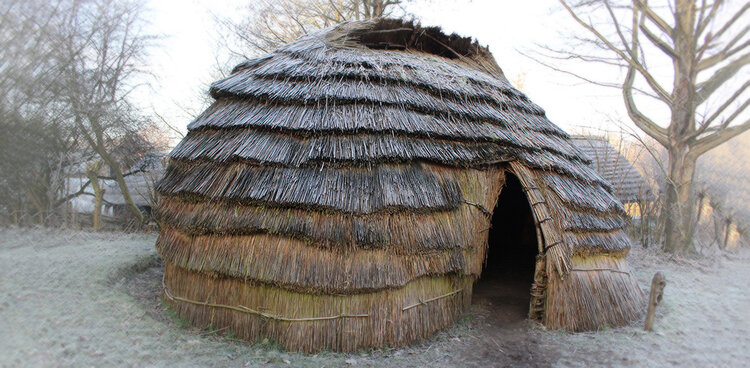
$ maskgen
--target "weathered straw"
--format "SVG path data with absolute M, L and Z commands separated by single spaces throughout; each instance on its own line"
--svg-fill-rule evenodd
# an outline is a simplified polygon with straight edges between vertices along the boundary
M 308 352 L 326 349 L 341 351 L 353 351 L 374 346 L 395 346 L 414 342 L 450 325 L 470 303 L 472 278 L 463 278 L 455 276 L 425 277 L 417 279 L 400 289 L 351 295 L 312 295 L 285 290 L 232 278 L 213 278 L 203 273 L 194 273 L 166 263 L 165 278 L 165 288 L 173 298 L 165 298 L 185 318 L 199 326 L 229 326 L 236 335 L 252 341 L 264 337 L 272 339 L 288 349 Z M 317 318 L 322 317 L 334 317 L 341 315 L 368 315 L 368 317 L 338 318 Z M 419 307 L 405 308 L 415 304 Z
M 551 327 L 578 331 L 625 323 L 638 315 L 644 299 L 624 260 L 631 243 L 625 232 L 624 208 L 612 194 L 612 187 L 590 166 L 591 160 L 571 143 L 568 135 L 549 121 L 542 110 L 508 82 L 487 49 L 468 39 L 401 21 L 383 20 L 346 23 L 305 36 L 270 54 L 244 62 L 210 88 L 216 102 L 189 125 L 189 133 L 172 152 L 168 169 L 156 187 L 164 199 L 155 212 L 162 229 L 156 246 L 166 263 L 164 295 L 183 317 L 200 326 L 228 327 L 243 339 L 272 338 L 288 349 L 307 351 L 329 349 L 350 351 L 363 348 L 400 345 L 415 341 L 451 324 L 471 302 L 472 284 L 481 273 L 494 211 L 507 174 L 519 178 L 534 217 L 539 249 L 528 316 Z

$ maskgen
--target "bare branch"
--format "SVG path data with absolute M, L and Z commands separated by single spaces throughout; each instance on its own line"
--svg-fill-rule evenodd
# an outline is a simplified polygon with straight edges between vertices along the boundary
M 697 157 L 707 152 L 733 138 L 749 130 L 750 130 L 750 119 L 740 124 L 736 125 L 716 132 L 706 137 L 700 139 L 693 145 L 693 149 L 691 150 L 691 154 Z
M 750 64 L 750 53 L 746 53 L 733 61 L 714 72 L 710 78 L 703 82 L 696 85 L 696 103 L 699 105 L 706 101 L 710 96 L 726 82 L 729 80 L 746 65 Z
M 154 110 L 153 114 L 170 130 L 177 134 L 180 138 L 184 138 L 184 134 L 180 129 L 176 128 L 173 124 L 169 123 L 167 119 Z
M 706 1 L 707 0 L 701 0 L 701 4 L 699 8 L 699 13 L 697 17 L 696 28 L 696 29 L 695 33 L 699 35 L 700 34 L 700 30 L 701 22 L 704 18 L 705 12 L 707 8 Z
M 747 81 L 738 89 L 718 108 L 716 110 L 710 117 L 706 119 L 702 125 L 702 130 L 704 130 L 717 118 L 736 100 L 750 87 L 750 81 Z M 700 135 L 700 130 L 694 135 L 695 136 Z
M 568 75 L 585 82 L 596 85 L 609 88 L 614 88 L 622 91 L 623 85 L 619 83 L 607 83 L 594 80 L 577 73 L 557 67 L 549 63 L 543 61 L 522 51 L 517 51 L 522 55 L 541 65 L 554 71 Z M 651 92 L 636 87 L 632 87 L 632 90 L 654 99 L 659 100 L 659 97 Z M 591 59 L 586 61 L 603 63 L 607 62 Z M 571 59 L 579 58 L 575 55 L 570 55 Z M 546 57 L 554 58 L 556 57 L 544 55 Z M 619 64 L 614 64 L 617 66 L 622 66 Z
M 638 127 L 658 142 L 666 147 L 669 143 L 668 142 L 666 129 L 660 127 L 654 122 L 644 115 L 637 107 L 632 94 L 635 74 L 635 68 L 630 67 L 623 85 L 623 96 L 625 101 L 625 105 L 629 116 Z
M 633 57 L 634 55 L 633 50 L 628 48 L 629 43 L 626 39 L 621 29 L 619 22 L 612 9 L 610 5 L 608 0 L 604 0 L 603 2 L 613 24 L 615 28 L 617 34 L 622 44 L 628 51 L 631 57 L 635 60 L 637 60 L 637 57 Z
M 727 127 L 741 114 L 746 110 L 749 105 L 750 107 L 750 99 L 748 99 L 736 109 L 733 113 L 726 117 L 719 128 L 719 129 L 723 129 Z
M 698 70 L 704 70 L 709 68 L 733 56 L 739 52 L 750 46 L 750 40 L 747 41 L 740 45 L 735 48 L 732 48 L 733 45 L 746 34 L 750 30 L 750 26 L 747 26 L 731 41 L 719 52 L 709 57 L 705 58 L 701 58 L 698 66 Z
M 90 195 L 90 193 L 86 193 L 85 191 L 91 183 L 91 179 L 87 179 L 79 188 L 76 192 L 71 193 L 59 199 L 54 203 L 53 208 L 56 208 L 68 201 L 81 195 Z M 139 169 L 123 174 L 123 177 L 126 177 L 140 173 L 144 173 L 146 170 Z M 97 175 L 97 178 L 101 180 L 115 180 L 116 178 L 112 176 L 105 176 Z
M 217 22 L 220 27 L 223 41 L 232 52 L 232 54 L 245 56 L 268 52 L 307 33 L 351 19 L 367 19 L 391 14 L 394 9 L 399 9 L 404 0 L 382 0 L 366 1 L 344 0 L 256 0 L 245 7 L 248 13 L 246 17 L 239 22 L 229 18 L 217 18 Z
M 564 0 L 558 0 L 574 19 L 578 23 L 605 44 L 609 50 L 615 53 L 641 74 L 649 85 L 664 102 L 671 102 L 671 96 L 644 67 L 638 60 L 632 58 L 614 45 L 604 36 L 592 26 L 581 19 Z M 631 50 L 637 47 L 635 45 Z
M 738 107 L 735 111 L 723 120 L 722 124 L 715 126 L 710 126 L 710 124 L 703 124 L 699 130 L 684 139 L 686 141 L 697 138 L 706 133 L 713 133 L 721 131 L 727 128 L 739 115 L 745 111 L 750 104 L 750 100 L 746 100 L 743 104 Z
M 665 250 L 676 251 L 691 249 L 692 219 L 692 181 L 697 158 L 702 154 L 750 128 L 750 120 L 740 124 L 734 123 L 746 115 L 750 100 L 742 100 L 750 87 L 750 82 L 742 79 L 743 86 L 722 102 L 700 125 L 696 127 L 697 108 L 745 67 L 750 61 L 748 34 L 750 27 L 742 21 L 750 6 L 747 2 L 727 19 L 720 14 L 724 0 L 715 0 L 712 4 L 707 0 L 681 0 L 666 3 L 674 19 L 672 25 L 644 0 L 632 0 L 633 25 L 629 29 L 618 22 L 618 11 L 626 8 L 613 5 L 609 0 L 582 0 L 577 2 L 558 0 L 576 22 L 588 31 L 593 41 L 578 40 L 581 47 L 568 52 L 573 55 L 582 54 L 582 50 L 588 47 L 596 52 L 604 50 L 613 54 L 626 65 L 627 73 L 622 88 L 624 103 L 629 116 L 637 127 L 665 147 L 669 154 L 669 168 L 665 173 L 667 190 L 665 220 Z M 670 113 L 668 124 L 659 125 L 639 109 L 634 98 L 636 79 L 640 74 L 659 100 L 668 106 Z M 648 65 L 646 56 L 651 56 L 654 47 L 669 57 L 673 64 L 672 76 L 673 83 L 670 94 L 655 80 L 657 70 Z M 591 60 L 617 66 L 617 61 L 603 60 L 588 56 L 569 56 L 563 52 L 556 55 L 559 59 L 576 60 Z M 605 9 L 608 14 L 606 25 L 584 20 L 587 10 L 603 18 Z M 649 42 L 643 43 L 638 39 L 640 31 Z M 713 70 L 708 78 L 698 74 L 708 70 Z M 706 30 L 717 25 L 719 30 L 712 34 Z M 627 31 L 632 38 L 629 42 L 625 42 Z M 735 32 L 737 23 L 744 27 Z M 728 111 L 742 101 L 733 111 Z
M 706 28 L 710 25 L 713 20 L 719 9 L 723 4 L 723 0 L 715 0 L 711 7 L 709 14 L 704 18 L 703 15 L 704 11 L 704 7 L 701 7 L 701 13 L 697 21 L 695 34 L 697 38 L 702 35 Z
M 632 94 L 636 71 L 635 67 L 630 65 L 622 88 L 623 97 L 628 114 L 632 121 L 642 130 L 658 142 L 666 147 L 668 144 L 668 137 L 666 129 L 660 127 L 654 122 L 643 114 L 637 107 Z M 632 17 L 633 26 L 632 27 L 631 54 L 637 58 L 638 46 L 639 44 L 638 35 L 639 24 L 642 24 L 644 16 L 642 12 L 639 17 L 638 12 L 634 10 Z
M 678 56 L 670 45 L 660 39 L 647 28 L 645 24 L 641 23 L 639 27 L 646 37 L 650 41 L 658 48 L 672 59 L 676 59 Z
M 670 35 L 675 31 L 665 20 L 660 17 L 649 7 L 645 1 L 641 0 L 634 0 L 634 3 L 638 9 L 645 14 L 646 18 L 650 20 L 663 32 Z
M 341 20 L 344 21 L 348 20 L 347 18 L 342 12 L 339 8 L 339 6 L 333 1 L 335 0 L 329 0 L 329 4 L 330 6 L 336 13 Z M 324 13 L 326 11 L 321 11 L 321 13 Z
M 544 45 L 538 45 L 536 46 L 549 52 L 549 53 L 537 53 L 541 57 L 559 60 L 578 60 L 589 63 L 597 63 L 624 68 L 628 65 L 622 62 L 621 58 L 613 57 L 602 57 L 598 56 L 577 54 L 573 52 L 567 52 L 556 50 Z M 523 55 L 534 60 L 538 59 L 536 57 L 529 55 Z
M 737 22 L 744 13 L 750 9 L 750 3 L 745 3 L 745 5 L 738 11 L 725 23 L 723 25 L 716 33 L 713 38 L 718 39 Z M 717 3 L 721 6 L 723 2 L 718 0 Z

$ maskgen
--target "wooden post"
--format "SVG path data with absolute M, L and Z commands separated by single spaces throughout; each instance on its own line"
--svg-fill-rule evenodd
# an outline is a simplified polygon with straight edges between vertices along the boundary
M 645 326 L 645 331 L 653 331 L 653 326 L 654 320 L 656 307 L 660 305 L 663 297 L 663 292 L 666 284 L 666 280 L 661 272 L 657 272 L 654 276 L 652 280 L 651 288 L 646 319 Z
M 726 221 L 724 236 L 723 241 L 723 249 L 726 250 L 728 246 L 729 238 L 731 232 L 732 220 L 729 216 L 725 221 Z

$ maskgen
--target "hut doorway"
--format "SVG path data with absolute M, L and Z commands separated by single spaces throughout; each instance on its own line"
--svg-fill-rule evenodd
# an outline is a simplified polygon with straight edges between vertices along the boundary
M 500 194 L 491 221 L 491 227 L 488 237 L 487 255 L 481 276 L 474 286 L 473 303 L 481 304 L 497 317 L 497 321 L 502 324 L 509 324 L 525 320 L 528 315 L 531 296 L 530 291 L 533 283 L 538 246 L 535 221 L 529 203 L 518 178 L 506 171 L 506 181 Z

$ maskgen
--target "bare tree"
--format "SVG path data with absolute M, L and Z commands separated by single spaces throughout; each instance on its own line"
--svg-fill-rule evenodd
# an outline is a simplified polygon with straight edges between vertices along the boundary
M 99 177 L 101 175 L 102 163 L 100 160 L 87 165 L 86 172 L 94 192 L 95 199 L 92 220 L 92 227 L 94 231 L 99 231 L 101 223 L 101 213 L 103 201 L 103 197 L 105 189 L 100 186 Z
M 59 100 L 61 89 L 61 70 L 58 64 L 58 48 L 61 39 L 59 31 L 66 18 L 64 5 L 38 0 L 3 0 L 0 4 L 0 91 L 0 128 L 2 132 L 0 146 L 0 195 L 0 219 L 18 224 L 31 222 L 46 223 L 54 208 L 55 199 L 64 193 L 65 168 L 72 164 L 74 151 L 79 151 L 79 138 L 74 129 L 70 129 L 66 108 Z M 79 157 L 87 155 L 82 151 Z
M 129 101 L 128 96 L 137 86 L 136 79 L 143 74 L 142 66 L 146 48 L 154 38 L 142 32 L 141 4 L 134 1 L 91 0 L 76 2 L 71 5 L 68 26 L 65 30 L 60 54 L 64 75 L 64 99 L 70 108 L 71 119 L 86 143 L 108 166 L 137 222 L 143 222 L 143 215 L 132 199 L 124 178 L 122 168 L 113 151 L 120 141 L 135 136 L 147 121 Z
M 403 5 L 409 0 L 254 0 L 245 7 L 246 15 L 239 20 L 228 18 L 216 18 L 222 32 L 222 43 L 235 58 L 246 59 L 259 53 L 266 53 L 307 33 L 346 21 L 377 18 L 406 14 Z
M 662 1 L 658 6 L 646 0 L 619 1 L 613 0 L 587 0 L 577 1 L 559 0 L 567 12 L 587 33 L 583 36 L 576 37 L 576 41 L 591 47 L 568 50 L 551 50 L 550 56 L 558 59 L 592 62 L 620 67 L 627 71 L 624 78 L 617 86 L 621 88 L 626 108 L 630 118 L 638 128 L 667 149 L 669 161 L 667 170 L 666 195 L 665 250 L 669 252 L 688 252 L 693 250 L 692 242 L 695 201 L 692 194 L 697 158 L 703 154 L 750 128 L 750 121 L 745 113 L 750 101 L 748 94 L 750 82 L 742 71 L 750 62 L 748 33 L 750 21 L 747 16 L 750 3 L 731 8 L 722 0 L 706 1 L 688 0 Z M 640 108 L 645 98 L 660 102 L 668 109 L 669 121 L 660 122 L 657 116 Z M 592 80 L 583 74 L 576 74 L 583 79 Z
M 36 217 L 40 223 L 60 205 L 70 198 L 84 193 L 86 185 L 71 194 L 66 187 L 67 178 L 98 157 L 106 163 L 127 199 L 129 195 L 120 166 L 150 147 L 150 140 L 144 134 L 148 122 L 130 102 L 129 95 L 143 75 L 142 58 L 149 43 L 154 38 L 142 32 L 141 5 L 134 1 L 94 0 L 1 0 L 0 5 L 0 73 L 0 125 L 5 133 L 0 151 L 4 158 L 0 168 L 3 186 L 0 190 L 0 208 L 17 223 L 24 218 Z M 138 220 L 142 217 L 140 211 L 132 211 Z

